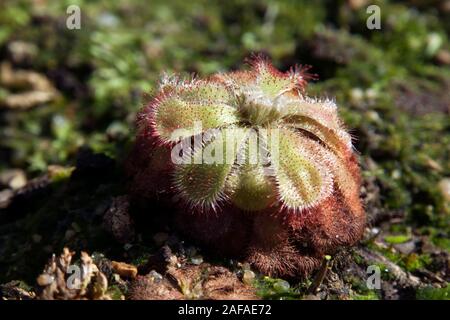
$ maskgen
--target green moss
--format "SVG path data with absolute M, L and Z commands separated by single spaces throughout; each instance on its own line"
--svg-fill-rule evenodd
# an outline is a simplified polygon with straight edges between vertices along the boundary
M 370 291 L 369 291 L 365 294 L 364 295 L 360 294 L 356 294 L 351 296 L 352 299 L 355 300 L 379 300 L 380 298 L 377 292 L 372 290 Z
M 435 245 L 449 252 L 450 252 L 450 240 L 449 238 L 439 237 L 433 237 L 432 240 Z
M 265 276 L 264 277 L 256 279 L 254 285 L 257 290 L 257 295 L 264 299 L 281 299 L 283 300 L 298 299 L 302 296 L 300 288 L 291 287 L 287 281 L 280 279 L 276 279 Z
M 400 244 L 408 241 L 412 238 L 408 235 L 391 235 L 389 236 L 385 236 L 384 239 L 387 243 L 392 244 Z
M 361 265 L 364 263 L 364 258 L 359 255 L 358 253 L 354 252 L 353 251 L 352 256 L 353 260 L 356 264 Z
M 366 282 L 358 277 L 353 275 L 348 276 L 344 279 L 351 285 L 352 292 L 350 296 L 351 299 L 356 300 L 378 300 L 379 298 L 379 294 L 377 290 L 373 290 L 368 288 Z M 383 270 L 381 267 L 379 269 Z
M 402 261 L 405 269 L 411 272 L 413 272 L 420 269 L 424 269 L 428 267 L 432 262 L 430 255 L 426 254 L 421 254 L 421 255 L 414 253 L 412 253 L 404 257 Z
M 433 262 L 429 254 L 416 254 L 418 253 L 403 254 L 397 251 L 392 249 L 391 247 L 387 248 L 381 247 L 371 244 L 369 244 L 370 248 L 381 253 L 388 259 L 399 266 L 406 271 L 413 272 L 419 269 L 423 269 L 428 267 Z M 382 277 L 388 280 L 393 280 L 392 276 L 389 272 L 389 270 L 384 264 L 378 265 L 382 271 Z
M 131 262 L 131 264 L 139 267 L 147 263 L 152 251 L 151 248 L 143 246 L 138 247 L 140 248 L 133 248 L 132 253 L 133 258 Z
M 53 183 L 61 182 L 65 180 L 69 179 L 72 173 L 75 169 L 75 167 L 57 167 L 59 168 L 52 169 L 50 173 L 50 178 Z

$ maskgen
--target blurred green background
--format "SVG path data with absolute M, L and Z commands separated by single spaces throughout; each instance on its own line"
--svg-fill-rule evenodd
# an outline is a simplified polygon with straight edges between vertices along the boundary
M 439 179 L 449 175 L 450 44 L 448 38 L 450 27 L 450 6 L 448 1 L 242 1 L 238 0 L 228 1 L 17 1 L 5 0 L 0 6 L 0 58 L 2 62 L 12 64 L 14 69 L 29 69 L 40 73 L 49 79 L 59 94 L 52 100 L 26 109 L 3 106 L 0 110 L 0 169 L 23 168 L 31 177 L 45 172 L 49 164 L 71 164 L 78 147 L 85 145 L 114 157 L 121 157 L 133 134 L 134 115 L 144 103 L 143 93 L 151 94 L 161 72 L 197 73 L 201 76 L 242 67 L 244 58 L 253 52 L 262 52 L 272 58 L 276 66 L 284 71 L 295 63 L 309 64 L 320 79 L 311 84 L 308 91 L 310 95 L 335 97 L 348 127 L 355 137 L 355 146 L 362 156 L 370 158 L 367 169 L 384 183 L 389 191 L 384 195 L 391 206 L 397 208 L 419 206 L 420 215 L 427 219 L 444 210 L 438 189 Z M 381 30 L 368 30 L 366 6 L 374 3 L 381 8 Z M 81 29 L 70 30 L 66 27 L 67 7 L 74 4 L 81 9 Z M 12 93 L 31 89 L 9 87 L 4 84 L 0 88 L 0 103 Z
M 267 54 L 282 71 L 297 63 L 310 65 L 319 78 L 306 89 L 309 95 L 336 98 L 340 113 L 354 138 L 355 147 L 361 157 L 367 212 L 374 221 L 384 214 L 401 216 L 401 222 L 390 224 L 387 231 L 392 242 L 404 242 L 413 237 L 426 237 L 433 245 L 449 253 L 450 179 L 450 0 L 373 1 L 359 0 L 326 1 L 286 0 L 282 1 L 230 0 L 96 1 L 2 0 L 0 7 L 0 173 L 5 174 L 16 168 L 29 179 L 47 173 L 49 165 L 73 166 L 80 147 L 86 146 L 121 162 L 134 138 L 134 116 L 146 101 L 145 94 L 151 94 L 162 72 L 205 75 L 243 67 L 243 60 L 254 52 Z M 367 7 L 372 3 L 381 8 L 381 30 L 370 30 L 366 27 Z M 81 10 L 81 30 L 69 30 L 66 26 L 68 5 L 77 5 Z M 390 257 L 406 268 L 412 268 L 423 261 L 418 258 L 409 267 L 403 256 Z M 33 90 L 48 92 L 46 100 L 33 96 Z M 4 178 L 2 188 L 11 188 Z

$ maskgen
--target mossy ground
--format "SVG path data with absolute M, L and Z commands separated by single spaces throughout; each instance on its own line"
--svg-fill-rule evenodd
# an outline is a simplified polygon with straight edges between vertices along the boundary
M 450 176 L 450 29 L 450 10 L 446 1 L 374 1 L 381 9 L 381 30 L 367 30 L 366 25 L 366 5 L 359 7 L 356 1 L 171 1 L 169 6 L 168 1 L 50 1 L 42 5 L 35 1 L 5 0 L 0 5 L 0 63 L 8 62 L 16 69 L 32 70 L 46 76 L 59 92 L 58 99 L 24 110 L 0 107 L 0 173 L 13 168 L 24 170 L 29 181 L 28 185 L 15 194 L 7 207 L 0 210 L 0 283 L 21 279 L 33 287 L 36 277 L 50 255 L 61 251 L 62 247 L 101 253 L 111 259 L 120 259 L 140 265 L 159 247 L 153 239 L 155 228 L 138 228 L 136 238 L 127 244 L 118 243 L 102 226 L 102 218 L 114 197 L 126 194 L 122 163 L 134 136 L 134 116 L 144 102 L 143 93 L 151 93 L 161 72 L 197 73 L 203 75 L 239 68 L 244 58 L 253 52 L 263 52 L 272 58 L 276 66 L 283 70 L 295 63 L 310 64 L 320 77 L 307 88 L 310 95 L 335 97 L 340 109 L 340 113 L 354 138 L 355 147 L 359 154 L 364 178 L 363 195 L 369 219 L 367 235 L 360 247 L 381 254 L 405 272 L 419 278 L 421 284 L 411 292 L 400 287 L 390 272 L 383 272 L 384 287 L 380 290 L 369 290 L 365 284 L 367 262 L 355 253 L 339 258 L 321 286 L 322 298 L 347 299 L 374 299 L 415 297 L 421 299 L 448 299 L 449 262 L 450 202 L 442 187 Z M 303 298 L 312 280 L 283 282 L 260 275 L 255 285 L 260 295 L 266 298 Z M 80 5 L 82 16 L 81 30 L 66 29 L 66 7 L 73 4 Z M 24 89 L 0 85 L 0 102 L 10 95 Z M 230 263 L 213 257 L 211 261 L 226 265 Z M 381 271 L 390 269 L 378 261 Z M 50 165 L 63 166 L 55 171 Z M 5 184 L 0 191 L 11 187 Z

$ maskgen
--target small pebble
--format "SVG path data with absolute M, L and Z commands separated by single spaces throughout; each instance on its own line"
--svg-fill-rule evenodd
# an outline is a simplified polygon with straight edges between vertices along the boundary
M 416 246 L 414 241 L 410 240 L 412 241 L 403 242 L 405 243 L 395 244 L 393 245 L 395 249 L 402 253 L 407 255 L 411 253 L 415 250 Z
M 243 279 L 242 279 L 244 283 L 248 285 L 252 284 L 255 278 L 255 273 L 253 271 L 249 270 L 245 270 L 243 274 Z
M 375 123 L 379 123 L 381 120 L 379 113 L 375 111 L 372 110 L 365 112 L 365 116 L 371 121 Z
M 435 32 L 431 33 L 427 36 L 427 43 L 426 52 L 428 56 L 435 56 L 441 47 L 443 43 L 443 38 L 437 33 L 433 33 Z
M 364 91 L 360 88 L 352 88 L 350 92 L 350 99 L 353 104 L 357 105 L 361 103 L 364 97 Z
M 196 256 L 191 258 L 191 263 L 195 265 L 199 265 L 203 262 L 203 258 L 200 256 Z
M 121 279 L 120 280 L 120 275 L 115 273 L 113 274 L 113 278 L 116 283 L 120 283 Z
M 162 275 L 157 272 L 154 270 L 152 270 L 148 275 L 152 280 L 157 282 L 163 279 Z
M 9 169 L 11 170 L 6 170 L 1 173 L 0 176 L 0 184 L 7 186 L 12 189 L 15 190 L 19 189 L 25 186 L 27 182 L 26 176 L 24 172 L 22 170 L 18 169 Z

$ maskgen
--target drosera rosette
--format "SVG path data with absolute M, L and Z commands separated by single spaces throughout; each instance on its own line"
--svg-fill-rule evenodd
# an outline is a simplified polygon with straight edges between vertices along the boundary
M 338 116 L 336 104 L 330 100 L 321 100 L 306 96 L 305 89 L 310 75 L 300 66 L 283 73 L 279 71 L 265 58 L 258 56 L 250 60 L 250 70 L 217 74 L 205 79 L 184 79 L 164 76 L 160 82 L 158 92 L 139 114 L 137 139 L 127 164 L 132 195 L 136 198 L 165 201 L 173 207 L 175 225 L 184 233 L 221 255 L 237 256 L 251 263 L 261 272 L 274 276 L 304 276 L 319 266 L 324 255 L 334 253 L 339 247 L 352 245 L 361 237 L 365 223 L 365 214 L 359 199 L 360 179 L 359 168 L 350 137 Z

